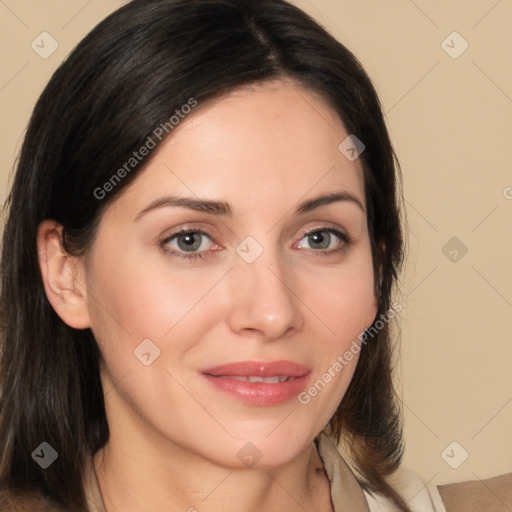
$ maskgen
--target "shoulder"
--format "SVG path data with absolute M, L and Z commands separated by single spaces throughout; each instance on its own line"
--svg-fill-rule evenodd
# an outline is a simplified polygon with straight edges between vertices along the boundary
M 472 512 L 484 510 L 512 510 L 512 472 L 485 479 L 472 480 L 450 483 L 439 486 L 439 491 L 448 512 Z
M 5 512 L 63 512 L 65 510 L 41 494 L 34 491 L 25 491 L 15 490 L 4 485 L 0 487 L 0 511 Z
M 389 484 L 399 493 L 409 506 L 413 512 L 445 512 L 444 508 L 435 487 L 429 485 L 413 470 L 401 467 L 385 478 Z M 394 512 L 398 509 L 384 497 L 380 495 L 372 495 L 365 493 L 371 512 Z

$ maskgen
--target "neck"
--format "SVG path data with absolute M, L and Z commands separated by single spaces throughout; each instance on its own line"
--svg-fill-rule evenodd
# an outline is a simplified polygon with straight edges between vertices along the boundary
M 158 459 L 147 453 L 142 454 L 134 446 L 124 447 L 111 442 L 94 456 L 95 469 L 106 512 L 165 512 L 233 511 L 256 512 L 263 510 L 271 512 L 314 510 L 331 511 L 329 485 L 319 456 L 314 445 L 303 451 L 297 459 L 283 467 L 268 469 L 233 469 L 219 467 L 208 461 L 201 461 L 197 456 L 181 453 L 179 449 L 160 452 Z
M 110 441 L 94 455 L 94 467 L 106 512 L 206 512 L 210 511 L 237 512 L 258 512 L 262 510 L 272 512 L 314 510 L 331 511 L 330 486 L 320 457 L 314 443 L 305 447 L 295 459 L 282 466 L 265 469 L 246 468 L 238 469 L 223 467 L 161 436 L 157 432 L 134 428 L 132 423 L 109 421 Z

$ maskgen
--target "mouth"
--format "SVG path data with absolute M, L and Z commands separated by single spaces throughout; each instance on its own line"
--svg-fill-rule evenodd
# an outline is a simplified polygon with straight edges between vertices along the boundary
M 311 370 L 305 366 L 289 361 L 274 361 L 270 362 L 252 361 L 241 361 L 243 362 L 231 363 L 206 369 L 200 372 L 214 388 L 229 395 L 237 401 L 250 405 L 265 406 L 273 406 L 286 402 L 300 393 L 306 386 Z
M 282 382 L 286 382 L 290 380 L 295 379 L 295 377 L 281 376 L 264 377 L 256 376 L 250 375 L 252 376 L 227 376 L 224 375 L 220 376 L 215 376 L 222 379 L 231 379 L 236 380 L 253 383 L 258 382 L 262 382 L 267 383 L 274 384 Z

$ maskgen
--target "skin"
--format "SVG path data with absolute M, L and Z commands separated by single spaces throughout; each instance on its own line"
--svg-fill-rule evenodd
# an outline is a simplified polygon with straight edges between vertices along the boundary
M 85 257 L 70 257 L 61 249 L 40 264 L 49 301 L 64 321 L 75 328 L 91 328 L 102 352 L 101 370 L 111 440 L 94 457 L 96 472 L 107 511 L 234 511 L 331 510 L 329 486 L 313 440 L 326 425 L 342 399 L 356 367 L 357 355 L 305 406 L 294 398 L 280 405 L 264 407 L 244 404 L 212 387 L 200 374 L 200 369 L 243 360 L 290 360 L 311 368 L 310 385 L 320 378 L 374 319 L 377 311 L 362 170 L 359 158 L 351 163 L 337 148 L 348 134 L 335 112 L 314 93 L 293 82 L 279 81 L 238 89 L 206 105 L 201 105 L 177 126 L 142 171 L 105 211 L 94 243 Z M 230 203 L 234 216 L 224 217 L 179 207 L 160 207 L 135 218 L 152 202 L 171 193 Z M 208 257 L 191 261 L 168 253 L 165 248 L 187 255 L 184 241 L 161 242 L 185 226 L 208 234 L 196 234 L 197 250 Z M 358 198 L 364 210 L 353 201 L 338 201 L 299 215 L 294 210 L 301 201 L 342 190 Z M 41 224 L 38 236 L 39 252 L 46 252 L 50 244 L 59 247 L 59 225 L 49 219 Z M 160 356 L 146 367 L 133 354 L 143 339 L 150 339 L 160 349 Z M 264 250 L 250 265 L 235 250 L 250 235 Z M 248 468 L 236 454 L 249 441 L 262 453 L 257 463 Z M 328 226 L 352 237 L 351 244 L 322 230 L 324 244 L 304 233 Z

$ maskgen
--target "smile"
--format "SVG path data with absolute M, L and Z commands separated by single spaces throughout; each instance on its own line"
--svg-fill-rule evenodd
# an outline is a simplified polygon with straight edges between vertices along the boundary
M 293 362 L 280 360 L 268 362 L 256 361 L 245 361 L 226 364 L 206 369 L 201 372 L 208 382 L 217 390 L 239 402 L 255 406 L 275 406 L 289 401 L 304 390 L 309 379 L 311 369 Z

